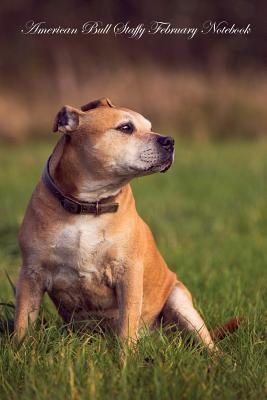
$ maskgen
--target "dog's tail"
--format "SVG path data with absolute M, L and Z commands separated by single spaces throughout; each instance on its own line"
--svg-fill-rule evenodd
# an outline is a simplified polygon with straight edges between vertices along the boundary
M 242 319 L 242 317 L 235 317 L 233 318 L 224 324 L 218 327 L 217 327 L 211 331 L 211 335 L 212 339 L 217 340 L 222 340 L 228 334 L 230 334 L 237 330 L 239 326 Z

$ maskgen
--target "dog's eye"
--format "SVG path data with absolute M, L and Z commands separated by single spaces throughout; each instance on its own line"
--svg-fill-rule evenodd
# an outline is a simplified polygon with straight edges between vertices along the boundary
M 122 124 L 116 128 L 118 130 L 124 133 L 131 134 L 133 133 L 134 129 L 134 125 L 130 122 Z

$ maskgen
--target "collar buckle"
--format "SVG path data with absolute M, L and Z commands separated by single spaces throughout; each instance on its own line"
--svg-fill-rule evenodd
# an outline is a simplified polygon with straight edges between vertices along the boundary
M 99 209 L 99 201 L 96 201 L 95 208 L 95 215 L 98 216 L 100 214 Z

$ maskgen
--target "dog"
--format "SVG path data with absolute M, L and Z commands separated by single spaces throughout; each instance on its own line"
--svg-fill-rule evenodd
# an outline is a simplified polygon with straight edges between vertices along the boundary
M 222 337 L 229 331 L 235 330 L 238 325 L 236 318 L 210 334 L 202 318 L 194 307 L 190 292 L 167 266 L 157 248 L 151 231 L 136 211 L 134 198 L 129 183 L 133 178 L 166 171 L 171 167 L 174 157 L 174 139 L 152 132 L 150 122 L 140 114 L 128 109 L 114 106 L 109 99 L 105 98 L 86 104 L 79 109 L 66 105 L 57 113 L 52 131 L 61 133 L 61 137 L 47 163 L 42 176 L 30 200 L 19 234 L 19 240 L 22 256 L 22 263 L 16 289 L 15 335 L 19 343 L 24 337 L 30 324 L 36 320 L 43 296 L 47 292 L 65 323 L 87 324 L 91 321 L 99 321 L 100 325 L 107 326 L 116 332 L 123 341 L 134 344 L 142 327 L 156 328 L 160 324 L 177 326 L 183 335 L 193 333 L 197 341 L 201 343 L 211 352 L 219 351 L 213 340 L 216 335 Z

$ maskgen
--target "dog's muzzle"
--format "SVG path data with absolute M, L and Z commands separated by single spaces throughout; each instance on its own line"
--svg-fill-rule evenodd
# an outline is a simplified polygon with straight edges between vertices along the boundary
M 175 141 L 172 137 L 164 136 L 158 136 L 157 138 L 157 142 L 161 150 L 162 161 L 161 164 L 160 172 L 166 172 L 171 166 L 173 161 L 174 153 L 174 145 Z
M 157 143 L 165 150 L 169 153 L 173 153 L 174 149 L 174 144 L 175 142 L 173 138 L 172 137 L 164 136 L 158 136 L 157 139 Z

